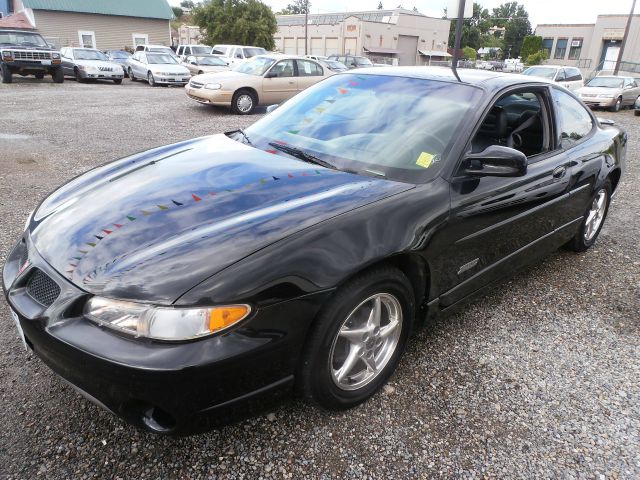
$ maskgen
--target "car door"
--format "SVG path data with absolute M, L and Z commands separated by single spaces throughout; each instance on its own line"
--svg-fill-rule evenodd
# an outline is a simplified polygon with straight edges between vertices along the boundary
M 635 81 L 631 78 L 624 78 L 623 99 L 623 105 L 634 105 L 635 101 L 638 96 L 638 90 Z
M 297 84 L 297 90 L 301 91 L 320 81 L 324 75 L 324 69 L 318 64 L 310 60 L 300 60 L 296 60 Z
M 61 56 L 61 61 L 64 75 L 73 75 L 74 66 L 72 58 L 70 58 L 71 54 L 71 49 L 65 47 L 60 50 Z
M 566 80 L 567 76 L 566 77 L 566 72 L 564 68 L 559 68 L 557 71 L 554 81 L 566 88 L 569 88 L 569 84 Z
M 442 235 L 445 240 L 442 253 L 435 260 L 435 266 L 442 274 L 439 287 L 442 307 L 450 306 L 489 283 L 503 277 L 513 270 L 568 240 L 566 236 L 574 222 L 580 220 L 571 205 L 570 190 L 575 170 L 571 158 L 554 137 L 556 131 L 553 100 L 548 87 L 535 87 L 524 92 L 520 89 L 503 95 L 495 102 L 479 125 L 468 151 L 479 154 L 492 144 L 508 145 L 515 132 L 526 136 L 528 127 L 531 131 L 531 139 L 540 141 L 540 148 L 529 152 L 527 171 L 524 176 L 508 177 L 485 176 L 479 177 L 465 173 L 463 160 L 451 179 L 451 202 L 450 219 Z M 524 93 L 535 96 L 540 109 L 536 116 L 537 127 L 532 124 L 523 130 L 517 129 L 526 124 L 535 108 L 518 110 L 522 107 L 515 102 L 507 104 L 504 100 Z M 514 111 L 515 121 L 504 118 Z M 536 136 L 538 127 L 540 138 Z
M 146 54 L 143 52 L 138 52 L 138 56 L 136 61 L 134 63 L 134 72 L 137 77 L 142 78 L 147 78 L 146 59 Z
M 189 71 L 192 75 L 196 75 L 198 73 L 199 69 L 196 58 L 192 56 L 186 56 L 183 62 L 183 64 Z
M 295 71 L 295 63 L 293 59 L 284 59 L 275 64 L 264 74 L 263 79 L 262 93 L 260 102 L 264 104 L 275 104 L 280 103 L 294 96 L 298 91 L 298 81 Z

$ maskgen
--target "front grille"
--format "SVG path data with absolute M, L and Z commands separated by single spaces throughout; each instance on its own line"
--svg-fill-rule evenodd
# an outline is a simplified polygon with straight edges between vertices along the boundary
M 196 82 L 192 80 L 190 83 L 190 86 L 195 89 L 199 89 L 203 87 L 204 84 L 202 83 Z
M 39 269 L 35 269 L 28 281 L 26 288 L 28 295 L 39 303 L 47 307 L 51 305 L 56 300 L 60 293 L 60 287 L 47 275 Z
M 13 53 L 15 59 L 24 60 L 46 60 L 51 59 L 51 53 L 47 52 L 43 52 L 21 51 L 14 51 Z
M 108 67 L 100 66 L 99 69 L 100 71 L 104 71 L 111 72 L 113 71 L 113 69 L 112 67 Z

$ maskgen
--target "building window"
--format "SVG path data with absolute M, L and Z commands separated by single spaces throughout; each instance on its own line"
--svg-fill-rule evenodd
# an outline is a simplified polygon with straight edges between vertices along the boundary
M 558 39 L 556 45 L 554 59 L 564 59 L 566 55 L 566 51 L 568 40 L 566 39 Z
M 553 38 L 544 38 L 542 44 L 542 50 L 546 52 L 549 58 L 551 56 L 551 52 L 553 45 Z
M 95 32 L 90 31 L 78 31 L 79 43 L 80 47 L 87 48 L 96 48 Z
M 148 34 L 143 34 L 133 33 L 132 36 L 134 49 L 139 45 L 144 45 L 149 43 L 149 41 Z
M 569 52 L 568 59 L 572 60 L 576 60 L 580 58 L 581 51 L 583 39 L 574 39 L 576 38 L 572 39 Z

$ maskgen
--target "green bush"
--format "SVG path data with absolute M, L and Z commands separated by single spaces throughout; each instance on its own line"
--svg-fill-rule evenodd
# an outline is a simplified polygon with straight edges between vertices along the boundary
M 477 53 L 476 50 L 470 47 L 464 47 L 463 51 L 463 55 L 465 59 L 472 60 L 476 61 L 477 57 Z
M 526 59 L 527 66 L 528 65 L 537 65 L 541 64 L 544 60 L 548 59 L 548 54 L 545 50 L 541 50 L 537 52 L 529 55 Z

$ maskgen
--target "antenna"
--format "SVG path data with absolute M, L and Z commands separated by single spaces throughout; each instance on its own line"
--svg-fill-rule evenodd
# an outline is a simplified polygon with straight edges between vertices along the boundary
M 465 6 L 466 0 L 459 0 L 457 21 L 456 26 L 455 38 L 452 65 L 452 70 L 455 76 L 459 82 L 462 82 L 457 72 L 457 66 L 459 55 L 461 40 L 463 26 L 464 20 Z

